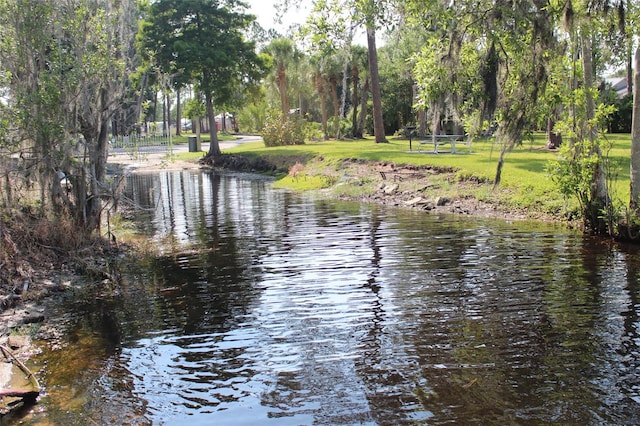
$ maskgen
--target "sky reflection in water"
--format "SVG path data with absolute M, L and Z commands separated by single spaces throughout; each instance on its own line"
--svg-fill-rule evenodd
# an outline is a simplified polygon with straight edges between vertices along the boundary
M 635 248 L 611 247 L 570 232 L 548 226 L 426 214 L 354 204 L 322 201 L 271 189 L 265 180 L 187 172 L 130 176 L 129 197 L 147 210 L 136 219 L 141 229 L 168 251 L 132 278 L 115 310 L 119 329 L 117 350 L 101 358 L 113 368 L 99 370 L 104 380 L 93 384 L 105 393 L 135 401 L 122 415 L 132 423 L 247 424 L 474 424 L 626 424 L 640 422 L 638 258 Z M 98 419 L 113 415 L 116 410 L 103 406 L 92 413 Z M 85 326 L 95 311 L 95 306 L 79 315 L 78 324 Z M 125 391 L 112 384 L 119 381 L 130 383 Z

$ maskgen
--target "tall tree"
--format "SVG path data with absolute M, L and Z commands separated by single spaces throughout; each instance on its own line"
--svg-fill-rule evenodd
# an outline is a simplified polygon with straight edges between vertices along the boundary
M 635 220 L 640 217 L 640 45 L 636 46 L 633 62 L 633 113 L 632 118 L 631 141 L 630 178 L 630 198 L 629 207 Z M 638 19 L 640 12 L 637 8 L 627 13 L 632 12 L 634 21 Z M 628 25 L 625 28 L 634 28 L 638 26 Z
M 339 95 L 339 83 L 341 79 L 341 65 L 339 61 L 339 55 L 338 54 L 325 58 L 324 66 L 324 76 L 330 90 L 330 95 L 332 103 L 333 120 L 332 121 L 332 136 L 336 137 L 336 139 L 340 139 L 338 134 L 339 122 L 341 118 L 341 107 Z
M 416 76 L 424 104 L 439 106 L 446 102 L 454 112 L 459 109 L 463 98 L 469 114 L 475 109 L 478 119 L 500 116 L 501 120 L 496 137 L 502 148 L 494 179 L 495 185 L 499 185 L 506 154 L 521 142 L 528 118 L 545 86 L 548 76 L 546 66 L 549 56 L 556 52 L 554 34 L 556 19 L 548 1 L 536 1 L 524 0 L 514 1 L 502 0 L 493 2 L 429 0 L 426 8 L 423 1 L 408 0 L 411 16 L 418 17 L 418 22 L 433 35 L 428 44 L 416 58 Z
M 602 153 L 600 131 L 602 111 L 607 111 L 597 104 L 597 95 L 596 81 L 598 70 L 604 68 L 604 64 L 597 57 L 597 35 L 604 29 L 605 15 L 609 12 L 610 2 L 566 1 L 563 11 L 563 23 L 572 47 L 572 59 L 574 66 L 573 96 L 570 108 L 570 121 L 571 139 L 567 149 L 567 160 L 579 173 L 564 173 L 564 179 L 572 179 L 572 175 L 585 176 L 584 180 L 578 187 L 577 196 L 580 201 L 585 229 L 596 234 L 612 234 L 614 213 L 609 193 L 606 174 L 607 160 Z
M 633 96 L 633 112 L 631 137 L 632 141 L 631 146 L 630 177 L 630 202 L 629 206 L 634 217 L 640 217 L 640 46 L 637 46 L 635 51 L 634 60 L 634 73 Z
M 358 105 L 360 101 L 360 97 L 367 97 L 364 89 L 359 91 L 360 85 L 360 81 L 364 78 L 366 82 L 368 76 L 366 72 L 368 60 L 367 55 L 367 51 L 364 47 L 358 46 L 353 46 L 352 49 L 351 64 L 352 98 L 352 127 L 351 136 L 354 138 L 362 138 L 363 134 L 363 129 L 359 126 L 358 115 Z M 363 115 L 365 111 L 361 110 L 361 115 Z
M 313 80 L 315 84 L 316 90 L 319 98 L 321 110 L 321 124 L 323 136 L 323 139 L 326 140 L 329 138 L 328 133 L 328 114 L 326 106 L 325 89 L 325 84 L 322 72 L 322 62 L 320 61 L 319 63 L 312 60 L 312 62 L 316 67 L 315 73 L 313 75 Z
M 333 108 L 333 117 L 339 117 L 340 111 L 340 103 L 338 97 L 338 82 L 340 78 L 341 65 L 338 58 L 339 52 L 349 49 L 352 36 L 352 31 L 348 31 L 347 19 L 344 12 L 345 2 L 341 0 L 334 0 L 330 1 L 320 1 L 314 2 L 314 7 L 303 28 L 302 33 L 308 43 L 311 60 L 316 72 L 314 77 L 315 85 L 321 107 L 323 136 L 325 140 L 329 137 L 328 116 L 325 94 L 325 86 L 328 86 Z M 331 134 L 339 136 L 339 124 L 336 129 L 332 128 Z M 339 123 L 339 118 L 333 122 Z
M 387 15 L 388 0 L 334 0 L 330 1 L 318 0 L 314 2 L 314 10 L 307 26 L 307 32 L 316 43 L 320 40 L 334 53 L 344 46 L 350 47 L 356 27 L 365 28 L 367 37 L 368 61 L 370 89 L 373 103 L 374 133 L 376 142 L 386 142 L 382 109 L 382 104 L 378 66 L 376 39 L 376 31 Z M 351 55 L 346 55 L 345 63 Z
M 215 121 L 214 105 L 223 105 L 231 101 L 238 88 L 250 83 L 257 83 L 263 72 L 263 60 L 255 53 L 255 44 L 245 39 L 243 32 L 255 20 L 254 16 L 244 13 L 246 5 L 238 0 L 195 0 L 191 1 L 173 0 L 160 0 L 150 5 L 147 19 L 141 27 L 141 35 L 145 46 L 158 61 L 173 61 L 183 73 L 197 82 L 204 96 L 210 134 L 210 147 L 208 155 L 215 157 L 221 155 Z
M 30 175 L 36 175 L 43 193 L 48 192 L 51 206 L 56 214 L 68 214 L 72 216 L 79 231 L 89 233 L 99 229 L 104 208 L 103 199 L 113 191 L 106 179 L 109 125 L 115 112 L 122 109 L 132 62 L 133 40 L 136 28 L 136 6 L 133 1 L 85 0 L 52 1 L 3 0 L 1 4 L 1 25 L 10 37 L 1 53 L 1 65 L 12 75 L 9 97 L 20 121 L 16 123 L 23 138 L 32 148 L 31 154 L 24 157 L 24 166 Z M 71 184 L 67 191 L 61 187 L 61 176 Z M 41 205 L 45 206 L 45 196 Z
M 413 58 L 427 42 L 425 31 L 414 26 L 405 25 L 404 20 L 400 20 L 400 24 L 393 31 L 388 34 L 386 45 L 378 49 L 379 57 L 379 66 L 383 104 L 383 117 L 387 134 L 392 134 L 409 124 L 416 124 L 416 114 L 414 113 L 415 83 L 413 64 Z M 457 67 L 457 72 L 464 73 L 462 64 Z M 417 108 L 419 114 L 426 109 Z
M 271 41 L 264 50 L 273 58 L 274 66 L 275 80 L 280 97 L 281 110 L 283 114 L 288 114 L 290 110 L 290 105 L 287 90 L 287 69 L 293 62 L 296 55 L 296 49 L 294 44 L 291 39 L 285 38 L 279 38 Z
M 373 106 L 374 135 L 376 143 L 387 142 L 383 117 L 382 100 L 380 85 L 380 80 L 378 68 L 378 64 L 376 40 L 376 29 L 377 25 L 376 18 L 376 4 L 375 0 L 369 0 L 362 4 L 362 8 L 365 18 L 366 36 L 367 42 L 371 91 Z

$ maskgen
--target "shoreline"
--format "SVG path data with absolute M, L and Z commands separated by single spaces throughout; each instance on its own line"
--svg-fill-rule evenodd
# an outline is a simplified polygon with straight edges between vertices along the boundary
M 325 163 L 322 158 L 303 159 L 293 156 L 256 158 L 248 159 L 244 155 L 232 154 L 223 155 L 222 162 L 216 164 L 206 163 L 204 168 L 256 173 L 277 171 L 282 175 L 287 175 L 277 187 L 302 192 L 309 191 L 314 192 L 325 198 L 367 203 L 423 211 L 427 213 L 442 213 L 508 220 L 525 220 L 546 223 L 555 223 L 570 229 L 580 229 L 579 223 L 558 218 L 542 212 L 515 208 L 499 202 L 484 201 L 475 195 L 480 192 L 488 190 L 493 184 L 471 180 L 458 180 L 455 169 L 399 164 L 387 161 L 375 161 L 351 159 L 343 159 L 339 165 Z M 319 179 L 329 183 L 320 189 L 305 189 L 305 179 Z M 498 200 L 501 188 L 491 192 Z
M 539 212 L 514 208 L 495 202 L 486 202 L 472 195 L 480 186 L 488 184 L 480 182 L 455 182 L 455 171 L 406 165 L 397 165 L 392 162 L 345 160 L 338 171 L 330 170 L 322 165 L 322 160 L 312 160 L 310 164 L 304 166 L 300 179 L 306 176 L 322 176 L 336 182 L 327 188 L 310 190 L 328 198 L 376 204 L 423 211 L 427 213 L 445 213 L 508 220 L 525 220 L 552 223 L 572 229 L 580 229 L 579 223 L 561 219 Z M 261 158 L 248 161 L 238 160 L 245 156 L 234 154 L 222 154 L 229 159 L 225 164 L 216 164 L 204 163 L 199 160 L 167 159 L 167 152 L 149 154 L 142 160 L 135 159 L 125 153 L 110 157 L 109 165 L 130 173 L 150 173 L 162 171 L 197 170 L 220 170 L 256 173 L 277 171 L 290 177 L 290 168 L 300 160 L 294 157 L 271 158 L 265 161 Z M 335 187 L 348 185 L 367 186 L 360 195 L 352 196 L 345 195 Z M 443 190 L 441 184 L 428 182 L 435 179 L 445 182 L 455 190 L 464 188 L 464 193 L 452 195 L 450 190 Z M 295 184 L 285 187 L 297 192 Z M 236 143 L 229 142 L 226 147 L 236 146 Z M 202 160 L 207 153 L 203 147 Z
M 377 161 L 343 160 L 339 166 L 326 164 L 322 158 L 307 159 L 301 167 L 298 157 L 253 158 L 232 154 L 223 155 L 225 164 L 207 164 L 206 149 L 200 158 L 185 161 L 177 156 L 170 158 L 166 152 L 151 152 L 138 158 L 128 153 L 110 155 L 107 168 L 117 174 L 154 173 L 163 171 L 206 170 L 259 173 L 268 172 L 283 175 L 293 183 L 307 177 L 320 177 L 331 182 L 326 188 L 313 190 L 319 197 L 422 211 L 426 214 L 451 214 L 511 221 L 537 221 L 543 223 L 555 223 L 559 226 L 573 228 L 571 223 L 546 216 L 507 208 L 503 205 L 484 202 L 472 195 L 462 196 L 451 195 L 451 187 L 454 192 L 465 186 L 461 193 L 472 194 L 485 182 L 458 182 L 455 177 L 455 171 Z M 100 264 L 107 264 L 106 259 L 124 249 L 116 247 L 113 253 L 108 247 L 81 260 L 94 263 L 95 271 L 89 266 L 90 272 L 102 274 L 103 280 L 88 281 L 84 274 L 59 265 L 50 268 L 34 266 L 32 274 L 25 281 L 24 291 L 9 295 L 11 306 L 1 306 L 0 320 L 3 325 L 0 343 L 11 347 L 17 357 L 25 362 L 36 353 L 37 347 L 32 344 L 33 340 L 45 342 L 47 346 L 56 347 L 62 344 L 60 326 L 55 321 L 67 295 L 75 293 L 105 297 L 117 297 L 119 284 L 116 279 L 100 269 Z M 185 147 L 179 147 L 174 153 L 185 152 Z
M 125 152 L 110 154 L 108 165 L 127 172 L 136 173 L 201 169 L 233 171 L 255 173 L 275 173 L 291 176 L 291 168 L 298 163 L 304 163 L 300 176 L 327 178 L 334 183 L 328 188 L 312 190 L 324 197 L 391 206 L 435 213 L 446 213 L 509 220 L 527 220 L 554 223 L 571 229 L 581 229 L 580 223 L 541 212 L 515 208 L 499 202 L 499 187 L 495 196 L 488 197 L 491 201 L 485 201 L 477 197 L 477 193 L 492 184 L 478 181 L 457 181 L 455 170 L 393 163 L 388 161 L 369 161 L 350 159 L 343 160 L 339 168 L 323 165 L 323 159 L 304 159 L 294 156 L 279 156 L 260 157 L 249 159 L 241 154 L 226 154 L 225 150 L 247 142 L 259 141 L 261 137 L 243 135 L 233 140 L 219 141 L 224 160 L 224 164 L 211 164 L 206 156 L 209 148 L 209 142 L 202 142 L 202 158 L 194 160 L 184 160 L 177 158 L 167 158 L 168 152 L 150 152 L 137 159 Z M 363 187 L 359 194 L 350 196 L 336 186 L 343 186 L 347 183 Z M 174 145 L 173 154 L 188 152 L 188 146 Z M 295 181 L 283 187 L 298 192 Z
M 454 182 L 454 171 L 395 164 L 388 162 L 370 162 L 346 159 L 339 167 L 326 167 L 321 159 L 315 159 L 304 165 L 301 175 L 292 178 L 290 169 L 299 159 L 293 157 L 287 158 L 248 160 L 242 156 L 231 154 L 224 155 L 228 164 L 207 164 L 201 159 L 187 160 L 167 157 L 167 152 L 151 152 L 138 159 L 127 153 L 111 155 L 107 164 L 109 169 L 118 173 L 153 173 L 163 171 L 202 170 L 219 170 L 258 173 L 266 166 L 271 173 L 275 170 L 293 180 L 322 175 L 333 183 L 326 188 L 311 190 L 326 198 L 373 204 L 422 211 L 428 214 L 454 214 L 472 217 L 552 223 L 569 228 L 575 227 L 571 223 L 546 216 L 507 208 L 498 204 L 484 202 L 472 196 L 453 196 L 436 181 L 449 182 L 454 189 L 465 184 L 467 193 L 473 193 L 474 187 L 483 184 L 476 182 Z M 0 320 L 4 325 L 0 339 L 0 343 L 5 343 L 9 335 L 19 333 L 22 328 L 28 330 L 44 322 L 41 332 L 46 335 L 52 332 L 46 324 L 50 307 L 68 291 L 75 291 L 86 286 L 80 282 L 83 278 L 72 272 L 55 267 L 49 271 L 40 271 L 36 268 L 23 292 L 6 295 L 8 300 L 0 313 Z M 185 152 L 185 147 L 179 147 L 174 153 Z M 355 193 L 349 193 L 348 188 L 356 188 Z M 110 255 L 102 252 L 96 258 Z M 231 141 L 226 147 L 236 145 Z M 203 150 L 202 158 L 207 154 Z

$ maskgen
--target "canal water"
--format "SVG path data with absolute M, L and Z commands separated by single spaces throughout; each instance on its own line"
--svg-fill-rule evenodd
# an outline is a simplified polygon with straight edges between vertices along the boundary
M 23 423 L 52 425 L 118 424 L 145 425 L 348 425 L 535 424 L 616 425 L 640 423 L 639 255 L 637 248 L 608 244 L 559 227 L 516 221 L 512 222 L 418 212 L 324 200 L 272 189 L 269 181 L 248 175 L 223 175 L 183 171 L 129 176 L 127 200 L 138 208 L 134 218 L 138 229 L 162 252 L 158 258 L 142 259 L 125 274 L 125 285 L 117 297 L 69 300 L 62 344 L 50 345 L 35 359 L 46 393 Z

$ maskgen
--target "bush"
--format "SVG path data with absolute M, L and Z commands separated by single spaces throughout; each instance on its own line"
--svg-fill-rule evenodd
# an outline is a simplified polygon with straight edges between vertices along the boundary
M 313 121 L 307 121 L 305 124 L 305 141 L 319 141 L 323 140 L 323 134 L 322 127 L 321 123 Z
M 329 119 L 328 126 L 328 132 L 331 137 L 337 136 L 338 132 L 338 128 L 340 131 L 340 138 L 350 137 L 352 134 L 352 125 L 351 121 L 347 118 L 340 119 L 339 117 L 334 116 Z
M 270 111 L 267 115 L 264 126 L 262 130 L 262 137 L 266 147 L 290 145 L 301 145 L 305 143 L 305 133 L 306 121 L 299 115 L 285 115 L 278 111 Z
M 265 112 L 267 109 L 267 103 L 263 101 L 261 102 L 249 104 L 242 109 L 238 114 L 238 124 L 243 133 L 254 134 L 258 134 L 264 126 L 266 118 Z
M 616 100 L 615 105 L 617 108 L 615 112 L 608 117 L 608 131 L 611 133 L 630 133 L 631 131 L 632 118 L 633 100 L 633 95 L 627 95 L 620 99 Z

